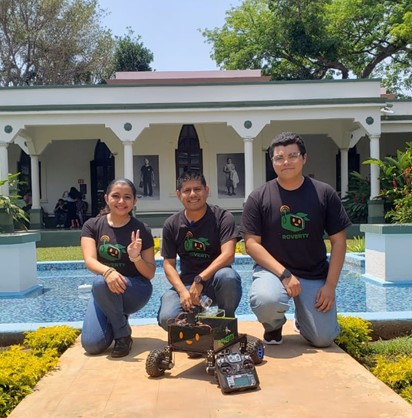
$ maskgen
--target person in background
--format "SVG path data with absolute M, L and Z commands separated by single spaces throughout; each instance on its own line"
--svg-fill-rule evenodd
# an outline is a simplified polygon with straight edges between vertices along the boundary
M 201 296 L 205 295 L 211 299 L 214 305 L 225 311 L 226 316 L 233 317 L 238 306 L 242 295 L 241 279 L 239 275 L 231 266 L 234 260 L 236 243 L 239 236 L 233 216 L 230 212 L 217 206 L 207 204 L 209 188 L 203 175 L 195 171 L 186 171 L 181 174 L 177 181 L 177 196 L 183 205 L 184 209 L 173 215 L 166 220 L 163 227 L 162 244 L 163 267 L 167 278 L 172 287 L 161 296 L 161 304 L 158 314 L 158 324 L 167 331 L 169 322 L 174 319 L 182 312 L 187 311 L 194 305 L 200 305 Z M 177 271 L 176 259 L 178 255 L 180 259 L 180 272 Z
M 144 164 L 141 168 L 141 175 L 140 182 L 141 186 L 143 189 L 143 193 L 144 197 L 151 196 L 153 195 L 153 185 L 155 184 L 154 177 L 154 171 L 148 159 L 146 158 L 145 157 Z
M 66 203 L 61 197 L 56 204 L 54 210 L 55 220 L 55 224 L 57 228 L 63 228 L 65 224 L 67 212 Z
M 81 193 L 75 187 L 71 187 L 68 193 L 66 201 L 67 215 L 66 217 L 65 228 L 75 229 L 80 227 L 79 218 L 78 220 L 77 213 L 76 203 Z
M 82 329 L 81 344 L 88 354 L 95 354 L 104 353 L 114 340 L 114 347 L 111 353 L 112 357 L 122 357 L 128 355 L 132 346 L 131 328 L 128 321 L 130 315 L 142 309 L 150 299 L 152 292 L 151 280 L 155 275 L 154 241 L 149 228 L 131 214 L 137 199 L 136 187 L 129 179 L 115 179 L 109 184 L 105 196 L 106 208 L 96 217 L 88 219 L 83 226 L 81 234 L 81 247 L 86 267 L 97 275 L 92 286 L 92 296 L 89 301 Z
M 21 208 L 27 213 L 29 213 L 32 207 L 32 193 L 29 191 L 24 194 L 23 199 L 25 203 L 25 205 Z
M 238 172 L 237 174 L 236 168 L 232 161 L 233 160 L 229 157 L 228 157 L 225 165 L 222 170 L 226 173 L 226 183 L 227 192 L 229 196 L 233 195 L 237 195 L 235 191 L 239 182 Z
M 264 327 L 264 343 L 270 345 L 282 344 L 282 327 L 286 321 L 285 314 L 289 307 L 288 300 L 293 297 L 295 308 L 295 327 L 305 339 L 315 347 L 328 347 L 339 333 L 335 296 L 335 292 L 344 260 L 346 249 L 346 229 L 351 223 L 335 190 L 329 185 L 303 175 L 303 168 L 307 160 L 306 149 L 302 138 L 295 133 L 285 132 L 274 138 L 268 152 L 278 178 L 269 181 L 249 195 L 243 210 L 241 231 L 244 235 L 246 250 L 256 263 L 253 274 L 253 280 L 250 291 L 250 307 Z M 325 230 L 331 242 L 330 260 L 328 261 L 324 239 Z
M 83 226 L 85 220 L 87 215 L 88 205 L 87 201 L 84 200 L 84 195 L 80 194 L 77 199 L 76 204 L 76 213 L 80 226 Z

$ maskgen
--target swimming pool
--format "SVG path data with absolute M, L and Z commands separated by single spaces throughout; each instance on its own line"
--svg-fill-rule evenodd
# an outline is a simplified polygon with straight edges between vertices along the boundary
M 38 275 L 42 289 L 31 294 L 24 298 L 0 298 L 0 323 L 4 330 L 4 325 L 9 324 L 9 328 L 19 328 L 16 324 L 25 324 L 26 329 L 34 328 L 36 324 L 49 323 L 81 323 L 83 319 L 90 292 L 79 290 L 79 286 L 92 284 L 94 277 L 84 266 L 84 262 L 57 262 L 53 263 L 38 263 L 37 268 Z M 362 279 L 364 261 L 361 256 L 348 256 L 343 269 L 336 293 L 338 312 L 347 314 L 351 313 L 365 317 L 376 314 L 380 320 L 382 316 L 396 319 L 407 318 L 412 318 L 412 286 L 382 286 Z M 158 309 L 161 294 L 170 286 L 163 273 L 160 260 L 158 260 L 156 274 L 153 280 L 153 294 L 149 303 L 139 312 L 131 316 L 131 322 L 136 321 L 146 323 L 154 322 Z M 243 296 L 237 311 L 238 316 L 255 318 L 249 307 L 248 300 L 248 295 L 253 264 L 250 258 L 246 256 L 237 256 L 234 266 L 242 277 Z M 287 314 L 294 314 L 293 301 Z

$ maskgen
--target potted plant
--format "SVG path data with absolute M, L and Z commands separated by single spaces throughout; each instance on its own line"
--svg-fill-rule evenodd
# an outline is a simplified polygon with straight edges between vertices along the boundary
M 18 177 L 19 173 L 9 175 L 7 180 L 0 180 L 0 185 L 4 185 L 8 181 L 10 186 L 10 195 L 0 194 L 0 264 L 2 267 L 2 279 L 0 282 L 0 298 L 4 295 L 10 296 L 20 296 L 31 292 L 39 288 L 39 282 L 37 276 L 36 241 L 40 241 L 40 233 L 36 232 L 26 232 L 25 223 L 29 221 L 27 215 L 19 205 L 20 201 L 17 192 Z M 20 231 L 15 231 L 15 229 L 20 229 Z
M 412 282 L 412 272 L 410 268 L 410 250 L 412 243 L 412 142 L 407 142 L 405 151 L 398 150 L 396 156 L 388 156 L 381 160 L 374 159 L 365 161 L 364 164 L 377 164 L 381 171 L 380 177 L 381 189 L 379 196 L 384 199 L 386 211 L 385 218 L 390 224 L 375 224 L 361 225 L 360 230 L 365 233 L 365 276 L 378 279 L 384 283 L 391 282 Z
M 15 228 L 27 230 L 25 225 L 28 221 L 27 215 L 19 204 L 22 204 L 21 198 L 17 193 L 17 188 L 19 172 L 14 174 L 10 174 L 6 180 L 0 180 L 0 186 L 2 186 L 8 182 L 10 192 L 8 196 L 5 195 L 0 192 L 0 232 L 4 233 L 7 232 L 14 232 Z
M 391 223 L 399 224 L 412 222 L 412 200 L 411 196 L 412 192 L 412 142 L 407 142 L 405 151 L 398 150 L 396 156 L 388 156 L 381 160 L 373 159 L 365 161 L 364 164 L 376 164 L 380 169 L 380 178 L 381 190 L 379 195 L 385 202 L 385 218 Z

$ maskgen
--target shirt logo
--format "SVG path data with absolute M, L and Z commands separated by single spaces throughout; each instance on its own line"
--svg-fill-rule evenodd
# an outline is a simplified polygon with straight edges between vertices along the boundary
M 288 231 L 293 232 L 298 232 L 304 230 L 306 223 L 309 219 L 306 213 L 301 212 L 295 213 L 290 213 L 290 208 L 286 205 L 282 205 L 280 208 L 280 212 L 282 213 L 281 218 L 281 224 L 282 228 Z
M 122 255 L 126 253 L 126 249 L 123 245 L 119 244 L 110 244 L 110 239 L 108 235 L 103 235 L 100 239 L 100 244 L 98 247 L 98 252 L 100 257 L 106 260 L 111 261 L 117 261 L 121 259 Z
M 210 245 L 207 238 L 194 238 L 192 232 L 188 231 L 186 234 L 184 242 L 184 250 L 194 257 L 201 257 L 206 258 L 210 255 L 204 254 Z

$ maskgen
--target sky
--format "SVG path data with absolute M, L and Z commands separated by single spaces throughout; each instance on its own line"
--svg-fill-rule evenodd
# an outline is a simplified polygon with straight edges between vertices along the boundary
M 103 26 L 111 30 L 114 35 L 123 36 L 127 33 L 127 27 L 132 27 L 135 36 L 140 35 L 143 46 L 149 49 L 154 55 L 154 59 L 151 65 L 152 69 L 158 71 L 184 71 L 217 70 L 217 65 L 210 57 L 212 49 L 198 30 L 221 28 L 225 22 L 225 12 L 241 4 L 243 0 L 99 0 L 100 7 L 110 13 L 102 22 Z

